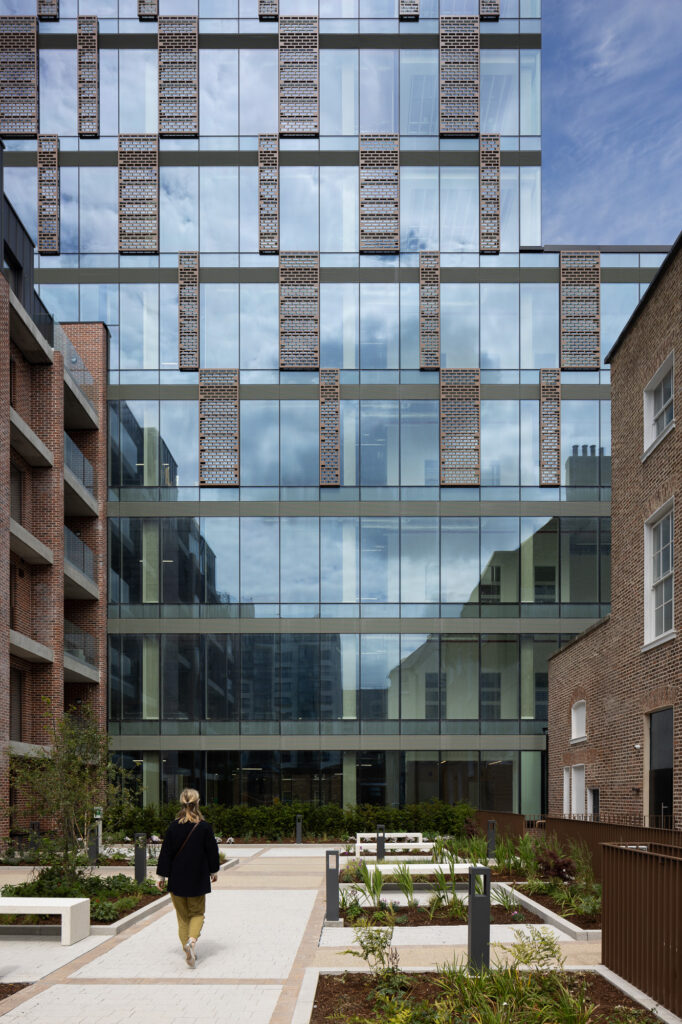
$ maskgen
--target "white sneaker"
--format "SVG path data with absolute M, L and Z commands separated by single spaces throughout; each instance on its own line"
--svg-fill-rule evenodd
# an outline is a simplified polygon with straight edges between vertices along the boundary
M 195 943 L 189 938 L 184 947 L 188 967 L 195 968 L 196 962 Z

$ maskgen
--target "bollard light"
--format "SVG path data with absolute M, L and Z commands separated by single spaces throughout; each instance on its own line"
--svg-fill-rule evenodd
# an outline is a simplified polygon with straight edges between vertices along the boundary
M 496 820 L 488 820 L 487 829 L 487 856 L 489 859 L 495 857 L 496 853 Z
M 97 865 L 99 854 L 99 833 L 96 825 L 92 825 L 89 831 L 88 838 L 88 861 L 91 866 Z
M 143 833 L 136 833 L 134 836 L 134 857 L 135 879 L 136 883 L 141 883 L 146 879 L 147 873 L 147 836 Z
M 296 814 L 296 844 L 302 844 L 302 824 L 303 818 L 302 814 Z
M 468 946 L 469 968 L 472 974 L 490 966 L 490 885 L 491 875 L 490 868 L 485 867 L 469 866 L 468 920 Z M 483 893 L 476 893 L 476 880 L 479 876 L 483 878 Z
M 326 922 L 339 922 L 339 872 L 340 856 L 338 851 L 330 850 L 326 852 Z
M 377 850 L 376 853 L 378 862 L 385 860 L 385 825 L 379 823 L 376 827 Z

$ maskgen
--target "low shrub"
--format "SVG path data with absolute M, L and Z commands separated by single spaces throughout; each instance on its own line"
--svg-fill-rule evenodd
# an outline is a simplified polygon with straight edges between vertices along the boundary
M 41 869 L 35 877 L 27 882 L 14 885 L 5 885 L 0 892 L 2 896 L 38 897 L 90 898 L 90 917 L 92 921 L 103 923 L 113 921 L 135 909 L 142 896 L 155 894 L 157 890 L 151 878 L 137 884 L 134 879 L 122 874 L 106 877 L 93 875 L 82 869 L 77 871 L 75 875 L 67 874 L 55 866 Z

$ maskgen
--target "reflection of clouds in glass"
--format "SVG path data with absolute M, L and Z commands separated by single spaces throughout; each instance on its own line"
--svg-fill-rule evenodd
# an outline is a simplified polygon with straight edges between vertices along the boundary
M 356 134 L 358 130 L 358 51 L 320 50 L 320 126 L 322 135 L 349 135 Z
M 200 172 L 200 185 L 199 196 L 200 200 L 201 252 L 236 252 L 238 248 L 239 201 L 238 196 L 238 167 L 201 167 Z
M 474 367 L 478 366 L 479 340 L 479 286 L 475 284 L 441 283 L 441 365 L 447 367 Z
M 350 252 L 357 250 L 358 238 L 358 214 L 359 210 L 358 187 L 358 174 L 356 168 L 334 167 L 321 167 L 320 172 L 320 247 L 322 251 L 337 252 Z
M 158 286 L 154 284 L 129 284 L 121 283 L 120 288 L 120 368 L 158 368 Z
M 238 135 L 238 52 L 233 50 L 200 49 L 200 123 L 202 135 Z
M 78 320 L 78 285 L 46 285 L 42 284 L 39 290 L 41 300 L 49 311 L 57 321 L 66 322 L 73 322 Z
M 198 449 L 199 445 L 198 428 L 198 412 L 196 403 L 191 401 L 161 401 L 160 406 L 161 434 L 162 441 L 167 445 L 177 463 L 177 479 L 168 481 L 168 486 L 198 486 Z M 161 479 L 164 484 L 164 467 L 161 465 Z
M 118 246 L 118 173 L 116 168 L 102 167 L 80 167 L 80 247 L 82 252 L 117 252 Z
M 162 167 L 160 171 L 160 209 L 159 214 L 161 251 L 172 252 L 197 248 L 198 242 L 198 169 L 193 167 Z
M 240 288 L 240 366 L 244 369 L 259 369 L 278 368 L 279 361 L 279 297 L 277 284 L 242 284 Z
M 99 97 L 100 107 L 100 131 L 103 136 L 117 134 L 118 130 L 118 50 L 100 50 L 99 59 L 100 93 Z
M 518 485 L 519 472 L 519 420 L 518 404 L 514 401 L 481 401 L 481 484 L 493 486 Z
M 360 115 L 362 132 L 394 132 L 398 130 L 398 52 L 381 50 L 360 50 Z
M 481 322 L 480 331 L 481 353 L 481 366 L 487 368 L 518 368 L 519 350 L 519 292 L 517 284 L 485 284 L 481 285 Z
M 502 252 L 511 252 L 518 250 L 519 240 L 519 169 L 512 167 L 502 167 L 501 171 L 500 190 L 500 247 Z
M 280 408 L 281 430 L 280 448 L 281 452 L 281 477 L 280 482 L 282 486 L 317 486 L 319 482 L 319 403 L 314 401 L 281 401 Z
M 397 636 L 387 635 L 361 636 L 361 683 L 362 689 L 388 689 L 390 685 L 390 676 L 399 663 L 399 642 Z
M 241 548 L 240 552 L 241 600 L 259 602 L 279 602 L 279 521 L 275 518 L 246 517 L 241 519 Z
M 513 135 L 518 133 L 518 51 L 480 51 L 480 116 L 482 132 L 494 132 L 504 135 Z
M 39 63 L 40 85 L 40 132 L 72 136 L 77 135 L 77 83 L 76 54 L 75 50 L 41 50 Z
M 439 600 L 439 532 L 437 519 L 418 518 L 401 519 L 401 600 L 405 602 L 435 602 Z
M 238 310 L 239 288 L 238 284 L 222 283 L 206 283 L 200 285 L 200 325 L 202 350 L 201 357 L 201 367 L 236 367 L 239 362 L 239 314 Z
M 322 367 L 355 368 L 358 364 L 359 302 L 358 285 L 353 283 L 321 283 L 320 290 L 320 358 Z
M 360 284 L 361 368 L 370 369 L 397 368 L 399 357 L 399 288 L 397 284 Z
M 359 541 L 359 520 L 355 518 L 331 518 L 323 517 L 320 524 L 321 534 L 321 599 L 326 602 L 354 602 L 358 600 Z
M 399 556 L 398 519 L 382 519 L 373 517 L 362 519 L 361 544 L 361 580 L 363 601 L 399 602 L 399 579 L 398 562 Z
M 246 486 L 271 485 L 276 487 L 279 483 L 279 444 L 278 401 L 254 400 L 240 402 L 240 451 L 241 485 Z
M 13 167 L 4 167 L 4 190 L 10 203 L 16 212 L 24 227 L 34 241 L 37 237 L 37 168 Z
M 239 209 L 240 221 L 239 225 L 240 233 L 240 246 L 241 252 L 257 252 L 259 248 L 258 231 L 258 172 L 256 167 L 243 167 L 239 169 L 240 174 Z
M 319 519 L 282 518 L 280 538 L 281 576 L 281 601 L 286 602 L 317 602 L 319 598 Z
M 479 218 L 478 168 L 441 168 L 440 227 L 441 247 L 442 251 L 478 251 Z
M 361 402 L 360 434 L 361 456 L 361 483 L 366 486 L 395 486 L 399 484 L 399 414 L 397 401 L 366 401 Z
M 446 518 L 441 521 L 441 600 L 447 602 L 467 602 L 478 586 L 480 574 L 479 561 L 479 525 L 477 520 L 464 518 Z
M 438 233 L 438 168 L 404 168 L 401 171 L 400 198 L 401 251 L 416 251 L 422 249 L 438 249 L 439 242 Z
M 60 167 L 60 249 L 62 253 L 73 253 L 78 252 L 78 168 Z
M 285 166 L 280 168 L 280 244 L 282 250 L 317 250 L 319 246 L 319 225 L 318 221 L 319 203 L 319 169 L 311 167 L 289 167 Z
M 121 48 L 119 52 L 120 100 L 120 133 L 152 133 L 158 131 L 158 54 L 156 50 L 128 50 Z
M 415 135 L 438 134 L 438 55 L 436 51 L 402 51 L 400 55 L 400 91 L 401 133 Z
M 202 534 L 212 555 L 207 555 L 207 561 L 213 556 L 215 560 L 215 581 L 219 599 L 223 602 L 233 602 L 238 600 L 239 586 L 239 520 L 235 518 L 223 518 L 215 519 L 208 517 L 201 520 Z
M 270 133 L 278 131 L 278 60 L 276 51 L 266 50 L 251 50 L 241 49 L 239 57 L 240 107 L 240 134 L 245 135 L 256 135 L 260 133 Z

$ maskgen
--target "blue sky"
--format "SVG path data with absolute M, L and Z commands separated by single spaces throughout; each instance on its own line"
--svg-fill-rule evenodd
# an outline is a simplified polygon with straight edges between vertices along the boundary
M 543 0 L 543 243 L 608 244 L 671 244 L 682 229 L 682 3 L 678 0 Z

